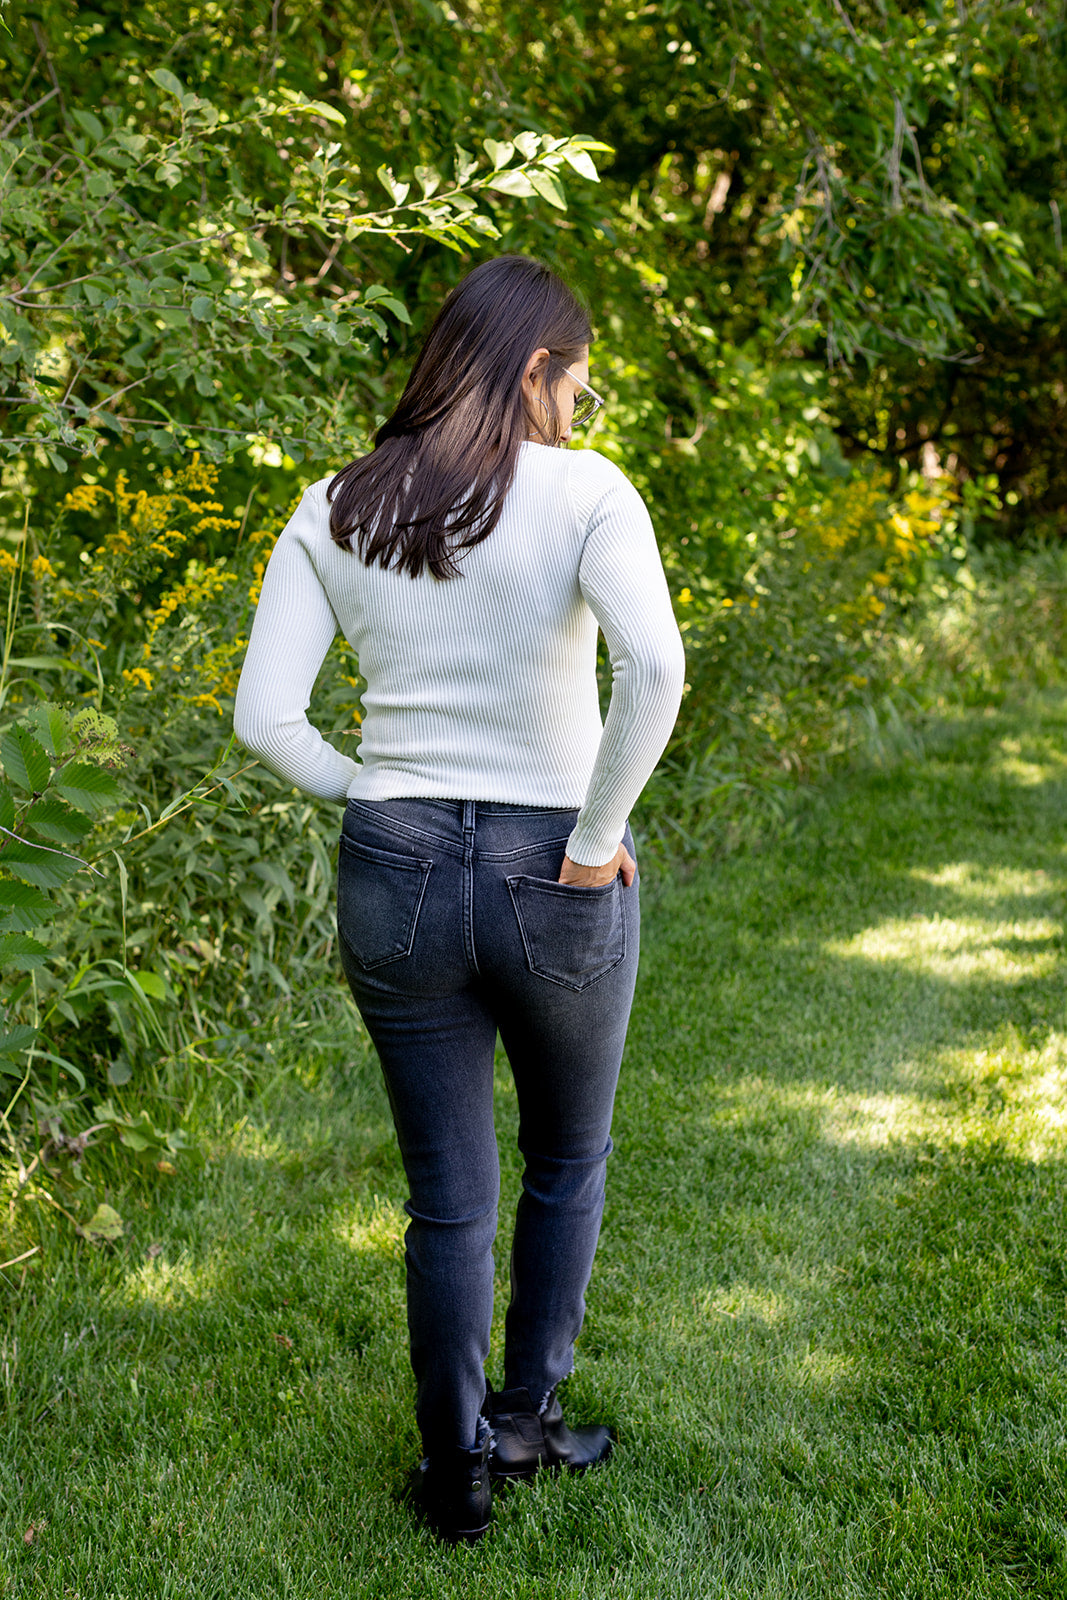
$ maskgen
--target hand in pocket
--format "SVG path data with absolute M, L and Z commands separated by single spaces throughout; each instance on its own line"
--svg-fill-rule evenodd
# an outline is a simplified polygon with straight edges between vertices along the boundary
M 615 855 L 609 862 L 599 866 L 585 866 L 574 862 L 565 854 L 559 878 L 559 883 L 582 887 L 599 887 L 612 881 L 617 875 L 621 874 L 624 887 L 628 888 L 632 885 L 636 870 L 636 862 L 621 842 Z

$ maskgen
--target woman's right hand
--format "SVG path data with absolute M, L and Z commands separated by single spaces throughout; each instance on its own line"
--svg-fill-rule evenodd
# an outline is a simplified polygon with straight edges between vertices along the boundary
M 565 854 L 559 878 L 559 883 L 583 887 L 599 887 L 611 882 L 617 874 L 621 874 L 624 886 L 628 888 L 632 885 L 636 870 L 636 863 L 624 845 L 620 843 L 616 854 L 609 862 L 599 866 L 585 866 L 574 862 Z

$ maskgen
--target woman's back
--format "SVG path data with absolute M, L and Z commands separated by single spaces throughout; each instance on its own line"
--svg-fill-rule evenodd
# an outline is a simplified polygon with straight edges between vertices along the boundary
M 309 488 L 273 554 L 242 679 L 236 719 L 239 737 L 284 777 L 327 796 L 382 800 L 400 797 L 438 797 L 578 808 L 586 801 L 597 756 L 610 760 L 612 793 L 583 815 L 578 851 L 597 853 L 615 844 L 633 800 L 657 752 L 676 705 L 682 655 L 651 525 L 641 497 L 617 467 L 594 451 L 561 451 L 530 442 L 523 446 L 502 514 L 490 537 L 459 555 L 460 577 L 445 581 L 366 564 L 330 538 L 326 478 Z M 359 764 L 326 747 L 303 716 L 324 650 L 338 626 L 356 652 L 366 684 Z M 603 743 L 594 665 L 598 621 L 608 639 L 615 675 L 612 715 L 617 734 Z M 278 637 L 286 639 L 284 660 L 278 661 Z

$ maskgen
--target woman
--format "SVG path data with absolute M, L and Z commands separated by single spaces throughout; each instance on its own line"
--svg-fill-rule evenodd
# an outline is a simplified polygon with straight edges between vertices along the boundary
M 559 450 L 602 403 L 588 384 L 589 319 L 568 288 L 537 261 L 505 256 L 477 267 L 446 298 L 393 415 L 378 431 L 373 451 L 306 491 L 270 559 L 237 696 L 237 737 L 283 780 L 346 805 L 338 870 L 338 930 L 344 972 L 383 1067 L 410 1192 L 406 1246 L 408 1316 L 426 1515 L 444 1538 L 476 1539 L 489 1526 L 490 1478 L 528 1477 L 540 1466 L 588 1467 L 605 1458 L 612 1444 L 606 1427 L 568 1430 L 554 1391 L 571 1367 L 600 1225 L 612 1108 L 638 962 L 638 887 L 627 815 L 658 759 L 678 710 L 684 660 L 649 516 L 623 472 L 597 453 Z M 499 1176 L 492 1101 L 494 1047 L 498 1031 L 515 1077 L 525 1169 L 513 1244 L 503 1391 L 486 1390 Z M 366 685 L 359 762 L 334 750 L 306 720 L 311 689 L 338 627 L 356 652 Z M 598 623 L 612 656 L 613 692 L 602 728 L 595 672 Z

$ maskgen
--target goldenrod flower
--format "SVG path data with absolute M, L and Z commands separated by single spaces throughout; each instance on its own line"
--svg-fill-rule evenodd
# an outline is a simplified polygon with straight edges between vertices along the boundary
M 39 581 L 46 577 L 53 577 L 57 575 L 55 569 L 47 558 L 39 555 L 33 559 L 31 566 L 31 572 L 34 579 Z
M 83 484 L 68 492 L 61 503 L 61 509 L 76 512 L 88 511 L 94 509 L 97 500 L 101 497 L 110 498 L 110 492 L 101 485 Z

